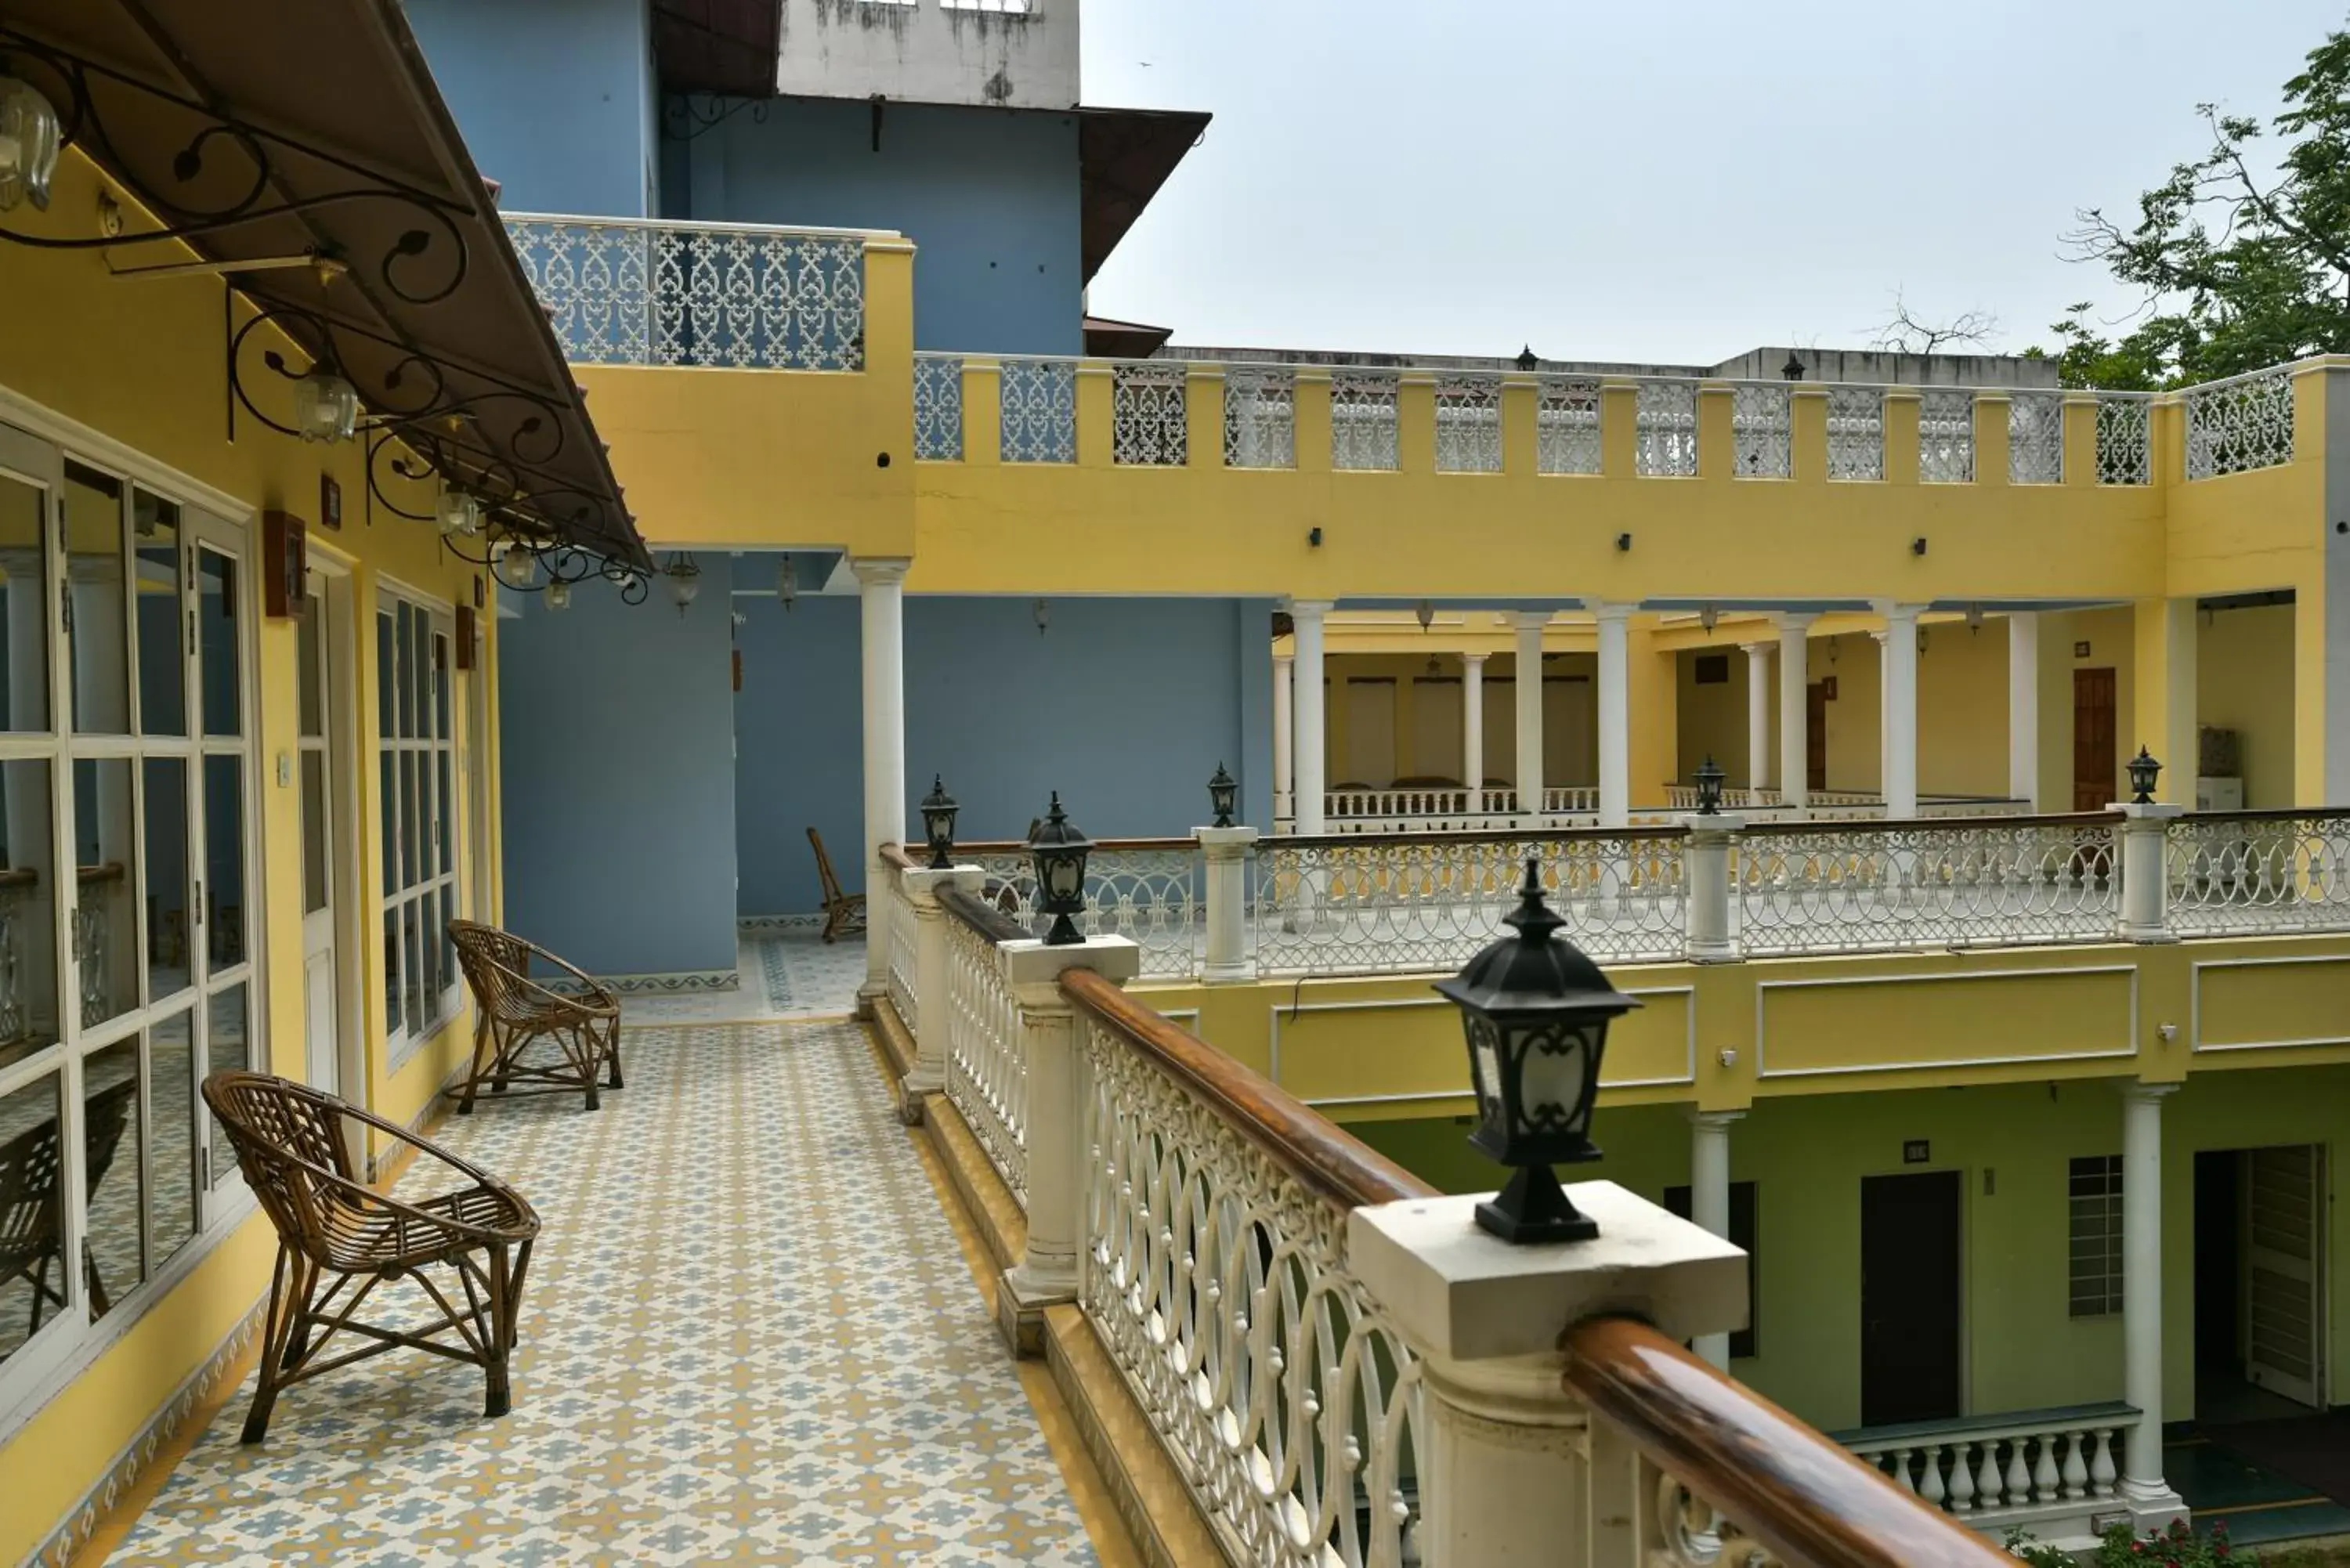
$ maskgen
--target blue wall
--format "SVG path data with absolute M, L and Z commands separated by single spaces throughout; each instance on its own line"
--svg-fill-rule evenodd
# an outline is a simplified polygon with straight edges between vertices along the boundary
M 1267 828 L 1271 815 L 1271 601 L 1176 598 L 1063 598 L 1050 601 L 1050 630 L 1039 636 L 1029 598 L 908 597 L 905 614 L 909 832 L 920 832 L 913 805 L 940 773 L 962 806 L 960 833 L 969 839 L 1019 838 L 1057 788 L 1074 821 L 1095 838 L 1181 835 L 1206 820 L 1205 782 L 1221 760 L 1241 779 L 1246 819 Z M 743 689 L 736 699 L 736 787 L 741 911 L 747 916 L 805 912 L 817 907 L 817 883 L 805 828 L 817 827 L 848 890 L 862 888 L 862 810 L 858 602 L 850 597 L 804 597 L 788 616 L 771 600 L 743 599 Z
M 645 217 L 658 212 L 658 91 L 650 44 L 649 0 L 407 0 L 407 16 L 479 169 L 504 186 L 500 203 L 508 211 Z
M 924 349 L 1075 355 L 1082 351 L 1082 265 L 1077 130 L 1073 117 L 1057 114 L 889 103 L 884 114 L 879 151 L 872 150 L 872 108 L 860 100 L 780 99 L 733 115 L 688 143 L 667 143 L 662 215 L 710 221 L 895 229 L 919 245 L 914 278 L 916 341 Z
M 605 584 L 581 585 L 568 611 L 548 612 L 540 595 L 523 596 L 523 617 L 502 622 L 499 668 L 506 918 L 512 929 L 598 973 L 639 973 L 733 969 L 736 963 L 729 562 L 724 555 L 702 556 L 702 594 L 682 617 L 659 589 L 646 605 L 627 607 Z

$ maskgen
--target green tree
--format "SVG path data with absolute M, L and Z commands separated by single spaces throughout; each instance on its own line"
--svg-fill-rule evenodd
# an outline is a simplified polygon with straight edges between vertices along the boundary
M 2283 88 L 2284 107 L 2269 127 L 2284 148 L 2273 179 L 2256 173 L 2248 149 L 2265 134 L 2260 120 L 2198 106 L 2212 139 L 2205 155 L 2177 165 L 2164 182 L 2140 196 L 2136 226 L 2126 228 L 2098 209 L 2085 209 L 2067 241 L 2075 258 L 2104 264 L 2117 280 L 2143 290 L 2147 306 L 2132 328 L 2110 339 L 2092 321 L 2088 304 L 2076 305 L 2054 326 L 2060 374 L 2066 385 L 2141 389 L 2220 378 L 2316 353 L 2350 351 L 2350 30 L 2330 34 Z

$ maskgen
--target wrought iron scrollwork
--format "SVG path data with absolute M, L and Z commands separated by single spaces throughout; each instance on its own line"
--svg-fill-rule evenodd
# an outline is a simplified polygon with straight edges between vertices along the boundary
M 0 225 L 0 240 L 40 248 L 82 250 L 202 238 L 241 227 L 356 202 L 388 202 L 408 209 L 417 220 L 366 265 L 376 280 L 397 297 L 415 306 L 435 303 L 454 294 L 468 274 L 469 251 L 456 220 L 478 215 L 472 208 L 367 168 L 322 147 L 296 140 L 7 27 L 0 27 L 0 58 L 6 69 L 44 92 L 57 113 L 61 143 L 82 148 L 163 225 L 137 232 L 82 236 L 34 234 Z M 141 171 L 109 130 L 102 99 L 119 94 L 173 106 L 195 125 L 164 171 Z M 350 177 L 347 187 L 298 197 L 279 195 L 282 155 L 290 152 Z M 347 256 L 321 257 L 348 266 L 358 263 Z

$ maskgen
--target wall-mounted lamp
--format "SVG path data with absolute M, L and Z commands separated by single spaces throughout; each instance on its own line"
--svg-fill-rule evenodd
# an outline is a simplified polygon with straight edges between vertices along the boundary
M 1615 541 L 1616 548 L 1620 552 L 1628 552 L 1632 547 L 1633 535 L 1629 532 L 1622 532 L 1617 535 Z
M 795 608 L 797 594 L 795 563 L 790 556 L 785 555 L 778 569 L 777 585 L 777 598 L 787 614 Z
M 1971 603 L 1968 607 L 1966 613 L 1966 623 L 1971 632 L 1979 634 L 1984 623 L 1984 612 L 1980 603 Z
M 1424 599 L 1419 601 L 1415 610 L 1415 618 L 1419 627 L 1424 633 L 1430 629 L 1435 615 L 1435 608 L 1431 601 Z
M 1924 536 L 1918 536 L 1910 543 L 1910 551 L 1913 556 L 1922 557 L 1928 553 L 1928 539 Z
M 1700 615 L 1700 624 L 1704 634 L 1711 637 L 1719 623 L 1719 612 L 1713 605 L 1707 605 L 1701 608 Z
M 1034 621 L 1040 637 L 1045 634 L 1049 627 L 1050 612 L 1048 601 L 1045 598 L 1040 597 L 1034 601 L 1032 613 Z
M 1310 529 L 1307 536 L 1309 546 L 1318 548 L 1324 543 L 1324 531 L 1321 526 L 1315 525 Z

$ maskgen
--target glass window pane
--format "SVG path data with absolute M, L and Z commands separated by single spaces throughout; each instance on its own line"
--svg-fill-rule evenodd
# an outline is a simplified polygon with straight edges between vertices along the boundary
M 134 1034 L 83 1059 L 84 1162 L 88 1220 L 84 1264 L 92 1319 L 101 1317 L 146 1277 L 146 1255 L 143 1241 L 139 1095 L 140 1039 Z
M 129 732 L 128 639 L 125 616 L 123 488 L 120 481 L 68 461 L 64 467 L 71 617 L 69 640 L 74 729 L 84 733 L 125 733 Z
M 448 930 L 448 919 L 456 916 L 454 888 L 452 884 L 444 901 L 443 919 L 440 932 L 442 974 L 444 986 L 454 986 L 458 981 L 460 975 L 452 940 Z
M 397 709 L 397 674 L 393 616 L 388 608 L 378 618 L 379 729 L 381 737 L 390 738 L 395 734 Z
M 407 603 L 400 603 L 397 611 L 397 662 L 394 672 L 398 687 L 398 734 L 403 738 L 413 738 L 417 732 L 416 689 L 412 674 L 416 659 L 413 609 Z
M 425 1025 L 422 1004 L 423 992 L 420 950 L 420 902 L 412 899 L 401 907 L 401 926 L 405 961 L 405 1014 L 407 1026 L 411 1034 L 421 1034 Z
M 411 751 L 400 754 L 400 780 L 401 792 L 401 811 L 403 888 L 413 888 L 421 880 L 423 826 L 420 819 L 421 805 L 418 786 L 418 757 Z
M 433 733 L 436 738 L 445 741 L 452 738 L 450 701 L 450 641 L 445 634 L 436 632 L 432 639 L 432 662 L 431 674 L 433 687 L 436 724 Z
M 146 735 L 184 736 L 187 732 L 185 662 L 182 653 L 182 593 L 180 567 L 181 519 L 178 506 L 142 490 L 134 490 L 132 506 L 135 573 L 136 638 L 138 651 L 140 730 Z
M 439 1001 L 442 981 L 439 971 L 440 944 L 435 935 L 439 928 L 439 894 L 437 888 L 429 888 L 421 898 L 420 971 L 421 976 L 423 1013 L 428 1028 L 438 1023 L 440 1016 Z
M 301 753 L 301 812 L 304 840 L 304 912 L 308 915 L 327 909 L 329 900 L 329 846 L 326 781 L 326 756 L 321 750 L 305 749 Z
M 205 835 L 204 914 L 208 963 L 214 971 L 243 962 L 247 955 L 244 929 L 245 868 L 242 757 L 234 755 L 208 755 L 203 762 Z
M 212 736 L 234 736 L 242 733 L 235 565 L 232 558 L 208 547 L 198 550 L 199 604 L 197 620 L 204 734 Z
M 380 808 L 381 847 L 380 877 L 380 896 L 388 898 L 398 892 L 401 885 L 399 874 L 399 792 L 397 786 L 398 753 L 386 749 L 380 755 Z
M 0 763 L 0 1067 L 24 1058 L 57 1041 L 60 1032 L 54 913 L 57 877 L 52 847 L 50 763 L 43 759 Z
M 322 600 L 313 596 L 305 601 L 305 612 L 296 622 L 298 680 L 298 731 L 303 737 L 317 738 L 324 736 L 323 691 L 324 634 L 324 606 Z
M 252 1063 L 248 1035 L 248 996 L 246 984 L 241 981 L 213 995 L 208 1003 L 206 1025 L 206 1075 L 250 1069 Z M 210 1179 L 216 1183 L 235 1168 L 235 1155 L 221 1125 L 213 1118 L 210 1134 Z
M 50 597 L 45 565 L 47 532 L 43 524 L 47 497 L 46 490 L 0 474 L 0 728 L 20 732 L 41 732 L 48 728 L 47 610 Z
M 144 758 L 144 860 L 147 907 L 149 997 L 157 1001 L 187 987 L 192 976 L 192 937 L 194 931 L 190 892 L 192 877 L 188 857 L 188 780 L 186 760 L 175 757 Z
M 434 818 L 439 852 L 438 870 L 444 875 L 452 873 L 454 837 L 452 792 L 451 753 L 445 747 L 437 753 L 438 784 L 436 814 Z
M 5 1210 L 5 1251 L 0 1251 L 0 1365 L 67 1303 L 68 1273 L 61 1256 L 64 1225 L 61 1146 L 62 1075 L 53 1073 L 28 1082 L 0 1099 L 0 1191 L 10 1195 Z
M 402 987 L 401 942 L 398 908 L 387 909 L 384 926 L 385 940 L 384 970 L 385 997 L 385 1026 L 388 1033 L 398 1033 L 403 1027 L 401 1005 Z
M 137 914 L 130 869 L 135 853 L 132 820 L 132 764 L 128 759 L 78 759 L 74 763 L 78 940 L 80 974 L 80 1025 L 88 1029 L 138 1005 L 140 975 Z
M 192 1012 L 182 1012 L 148 1031 L 148 1095 L 153 1126 L 150 1142 L 151 1176 L 150 1230 L 156 1262 L 161 1262 L 196 1232 L 198 1174 L 195 1137 L 196 1096 Z

